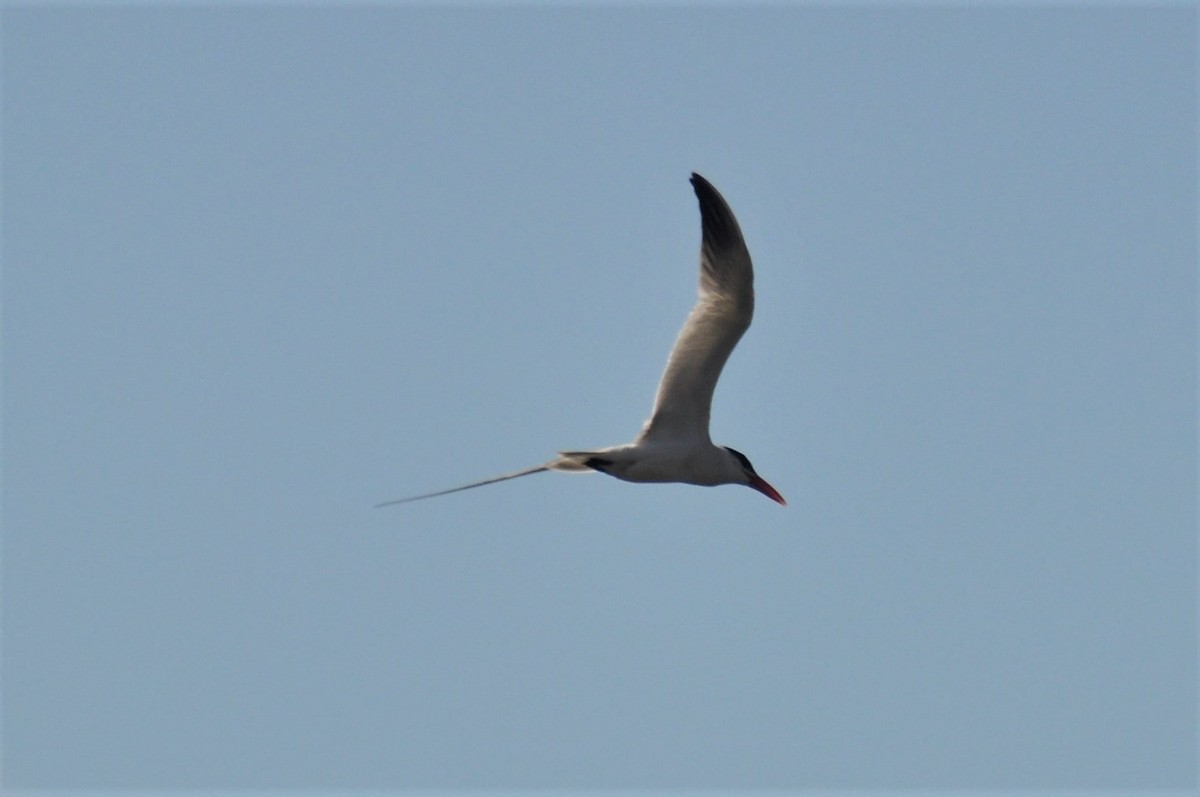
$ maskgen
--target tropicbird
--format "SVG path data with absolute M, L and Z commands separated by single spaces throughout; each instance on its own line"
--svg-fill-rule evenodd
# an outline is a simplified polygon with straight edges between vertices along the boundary
M 632 443 L 585 451 L 563 451 L 554 459 L 543 464 L 450 489 L 384 502 L 379 507 L 439 496 L 546 471 L 597 471 L 628 482 L 661 483 L 675 482 L 706 486 L 733 484 L 749 486 L 784 506 L 786 501 L 778 491 L 758 475 L 746 456 L 732 448 L 713 444 L 708 431 L 713 392 L 725 362 L 750 325 L 754 309 L 753 271 L 751 259 L 735 216 L 720 193 L 702 176 L 694 172 L 690 179 L 699 203 L 702 223 L 699 298 L 679 333 L 658 388 L 653 411 Z

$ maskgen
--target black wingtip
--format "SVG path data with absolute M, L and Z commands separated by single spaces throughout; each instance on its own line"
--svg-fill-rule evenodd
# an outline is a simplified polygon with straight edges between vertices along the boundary
M 722 206 L 728 207 L 723 198 L 717 190 L 708 180 L 698 173 L 692 172 L 690 182 L 702 206 L 709 205 L 718 208 Z
M 744 246 L 740 230 L 731 210 L 722 196 L 710 182 L 698 173 L 693 172 L 690 180 L 700 205 L 703 232 L 706 243 L 718 249 Z

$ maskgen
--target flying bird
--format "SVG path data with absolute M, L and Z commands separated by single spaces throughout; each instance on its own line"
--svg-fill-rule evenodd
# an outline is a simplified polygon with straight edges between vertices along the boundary
M 679 334 L 660 383 L 651 415 L 633 442 L 590 451 L 564 451 L 545 464 L 445 490 L 384 502 L 379 507 L 439 496 L 546 471 L 597 471 L 628 482 L 657 483 L 684 483 L 706 486 L 733 484 L 749 486 L 782 505 L 787 503 L 777 490 L 757 474 L 747 457 L 732 448 L 713 444 L 709 434 L 710 409 L 714 390 L 725 362 L 751 323 L 754 307 L 753 274 L 751 259 L 736 219 L 723 197 L 705 178 L 693 172 L 690 180 L 698 200 L 702 223 L 699 298 Z

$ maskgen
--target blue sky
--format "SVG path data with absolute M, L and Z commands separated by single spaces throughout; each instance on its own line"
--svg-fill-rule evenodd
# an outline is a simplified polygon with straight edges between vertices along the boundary
M 381 6 L 7 7 L 3 10 L 3 778 L 8 789 L 507 788 L 1187 789 L 1196 785 L 1196 11 L 1189 7 L 408 8 Z M 631 485 L 600 476 L 544 475 L 382 511 L 374 503 L 537 464 L 561 450 L 624 443 L 640 428 L 677 329 L 694 301 L 699 229 L 689 172 L 708 176 L 737 212 L 757 268 L 758 314 L 717 387 L 712 437 L 744 452 L 791 503 L 784 509 L 748 489 Z

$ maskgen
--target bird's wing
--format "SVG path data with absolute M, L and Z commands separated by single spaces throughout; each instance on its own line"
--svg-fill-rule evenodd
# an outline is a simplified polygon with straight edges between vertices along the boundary
M 653 411 L 638 440 L 693 439 L 709 441 L 708 431 L 712 396 L 723 366 L 752 320 L 754 303 L 752 262 L 737 222 L 726 201 L 706 179 L 694 172 L 691 181 L 698 199 L 702 218 L 702 244 L 700 258 L 699 300 L 688 317 L 677 339 L 658 389 Z

